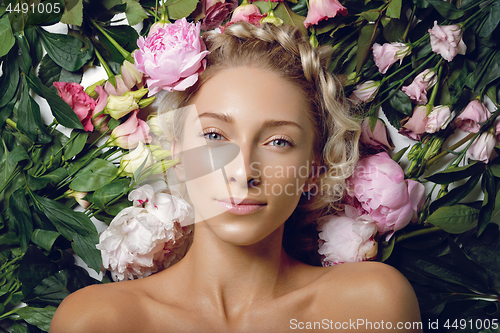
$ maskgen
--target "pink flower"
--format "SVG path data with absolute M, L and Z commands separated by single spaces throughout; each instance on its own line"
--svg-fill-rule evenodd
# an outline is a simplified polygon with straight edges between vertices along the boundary
M 356 91 L 355 89 L 350 97 L 350 99 L 352 99 L 355 104 L 360 104 L 358 103 L 364 102 L 364 103 L 372 101 L 376 95 L 380 86 L 380 82 L 378 81 L 374 81 L 370 80 L 356 86 Z
M 405 135 L 414 140 L 420 141 L 422 134 L 426 132 L 427 119 L 426 118 L 426 112 L 427 108 L 423 105 L 419 105 L 414 109 L 412 117 L 408 118 L 407 121 L 403 120 L 402 124 L 402 128 L 399 132 Z
M 345 211 L 337 215 L 324 216 L 318 220 L 318 227 L 320 242 L 318 253 L 322 255 L 322 262 L 323 266 L 329 266 L 339 264 L 346 262 L 358 262 L 373 259 L 377 256 L 377 242 L 373 239 L 377 231 L 377 227 L 372 218 L 368 214 L 360 215 L 354 207 L 346 205 Z
M 162 270 L 177 262 L 184 256 L 188 248 L 192 229 L 191 223 L 185 227 L 181 227 L 181 222 L 187 220 L 191 221 L 193 216 L 192 209 L 188 203 L 177 197 L 163 192 L 163 190 L 155 191 L 152 185 L 145 185 L 129 193 L 129 200 L 134 200 L 134 205 L 123 209 L 113 220 L 105 231 L 100 235 L 97 247 L 101 252 L 104 267 L 110 271 L 114 281 L 119 281 L 145 277 Z M 135 200 L 134 197 L 144 197 L 144 200 Z
M 462 39 L 462 31 L 459 25 L 454 25 L 438 26 L 436 21 L 434 21 L 434 27 L 428 30 L 430 36 L 430 40 L 432 51 L 440 55 L 449 62 L 458 54 L 465 55 L 467 48 L 465 44 Z
M 230 13 L 234 11 L 238 5 L 238 2 L 235 0 L 204 0 L 205 10 L 205 16 L 202 21 L 201 26 L 201 30 L 209 30 L 213 29 L 217 27 L 228 17 Z
M 131 89 L 136 86 L 141 89 L 143 85 L 143 76 L 144 76 L 142 72 L 138 71 L 132 63 L 126 60 L 122 63 L 121 70 L 121 75 L 125 86 L 129 89 Z
M 64 82 L 54 82 L 53 84 L 57 89 L 59 95 L 72 109 L 75 112 L 83 126 L 85 131 L 92 132 L 93 130 L 93 126 L 91 120 L 91 113 L 94 109 L 96 105 L 95 101 L 86 93 L 81 85 L 73 82 L 68 83 Z
M 369 118 L 364 118 L 361 124 L 361 135 L 360 140 L 365 143 L 377 149 L 386 149 L 393 150 L 394 146 L 387 131 L 385 124 L 379 119 L 377 119 L 373 132 L 370 129 Z
M 401 64 L 405 56 L 411 53 L 411 47 L 403 43 L 395 42 L 393 43 L 384 43 L 382 46 L 377 43 L 373 44 L 373 55 L 375 63 L 378 68 L 380 73 L 385 74 L 392 65 L 399 60 Z
M 94 118 L 94 116 L 103 111 L 107 103 L 108 95 L 105 90 L 102 86 L 99 85 L 95 87 L 95 90 L 98 94 L 98 98 L 96 102 L 96 105 L 91 115 L 92 117 L 92 122 L 95 127 L 99 132 L 104 133 L 108 131 L 108 126 L 107 128 L 108 121 L 106 115 L 102 114 Z
M 451 121 L 451 111 L 449 106 L 438 105 L 434 107 L 428 116 L 426 117 L 425 132 L 430 133 L 434 133 L 442 129 L 445 129 Z
M 496 139 L 494 134 L 489 132 L 484 132 L 468 147 L 467 153 L 471 159 L 483 162 L 488 163 L 491 158 L 497 154 L 494 152 L 494 148 L 496 145 Z
M 405 94 L 409 96 L 412 101 L 419 104 L 426 104 L 428 100 L 427 99 L 427 91 L 434 86 L 437 82 L 437 77 L 435 72 L 431 70 L 427 69 L 418 75 L 417 75 L 413 82 L 408 86 L 403 86 L 402 90 Z
M 307 16 L 303 23 L 307 29 L 310 25 L 316 25 L 320 21 L 324 19 L 331 18 L 335 17 L 337 14 L 342 15 L 347 15 L 347 9 L 341 5 L 338 0 L 309 0 L 309 8 Z
M 399 165 L 394 161 L 390 157 L 385 151 L 377 154 L 361 159 L 356 166 L 353 175 L 347 179 L 347 184 L 353 196 L 358 200 L 362 207 L 373 219 L 377 225 L 380 235 L 388 233 L 388 238 L 390 238 L 394 232 L 404 227 L 411 221 L 415 221 L 419 211 L 422 209 L 425 197 L 424 194 L 424 186 L 420 183 L 410 180 L 405 180 L 403 171 Z
M 126 86 L 124 81 L 121 75 L 116 75 L 115 78 L 116 83 L 116 87 L 115 87 L 110 83 L 112 82 L 107 81 L 104 86 L 105 89 L 108 94 L 114 96 L 121 96 L 128 91 L 130 89 Z
M 109 140 L 112 145 L 118 146 L 125 149 L 132 149 L 138 146 L 139 142 L 145 143 L 149 143 L 153 140 L 150 134 L 150 129 L 146 122 L 141 119 L 138 119 L 137 116 L 139 110 L 134 110 L 130 115 L 128 119 L 123 123 L 115 128 L 111 133 Z
M 469 103 L 463 111 L 456 117 L 454 121 L 454 125 L 464 131 L 473 133 L 477 133 L 480 129 L 481 125 L 478 123 L 483 123 L 487 121 L 491 116 L 491 112 L 487 108 L 481 101 L 475 99 Z
M 260 19 L 267 15 L 262 15 L 259 8 L 255 5 L 251 4 L 242 4 L 234 10 L 233 14 L 230 21 L 231 23 L 235 23 L 239 21 L 245 21 L 260 27 Z
M 185 17 L 172 24 L 167 24 L 163 27 L 159 27 L 155 32 L 146 38 L 140 36 L 138 42 L 139 49 L 134 52 L 135 64 L 136 68 L 147 75 L 146 83 L 149 89 L 149 97 L 162 90 L 175 91 L 173 90 L 182 91 L 193 85 L 198 79 L 198 74 L 204 70 L 206 62 L 203 58 L 209 53 L 206 49 L 205 45 L 200 36 L 200 24 L 188 23 Z

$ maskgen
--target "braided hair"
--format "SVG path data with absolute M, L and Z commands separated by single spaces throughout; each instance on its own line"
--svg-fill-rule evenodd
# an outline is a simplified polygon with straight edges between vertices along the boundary
M 190 104 L 202 85 L 219 72 L 225 69 L 245 66 L 271 71 L 295 85 L 303 91 L 310 110 L 309 117 L 315 129 L 314 133 L 313 148 L 317 181 L 317 186 L 301 198 L 297 208 L 285 224 L 283 243 L 286 251 L 296 259 L 312 264 L 319 264 L 319 258 L 317 254 L 317 235 L 315 221 L 320 217 L 338 209 L 338 203 L 345 193 L 345 181 L 351 174 L 358 159 L 358 142 L 360 134 L 360 124 L 349 116 L 350 107 L 343 95 L 341 84 L 325 67 L 331 54 L 329 47 L 323 46 L 314 49 L 296 27 L 285 25 L 278 27 L 272 24 L 265 23 L 260 28 L 246 22 L 239 22 L 226 28 L 223 34 L 215 31 L 205 32 L 202 36 L 210 54 L 206 56 L 207 67 L 199 76 L 197 83 L 185 91 L 167 95 L 159 108 L 181 108 Z M 171 118 L 173 124 L 178 124 L 170 130 L 170 141 L 181 136 L 184 112 L 176 112 Z

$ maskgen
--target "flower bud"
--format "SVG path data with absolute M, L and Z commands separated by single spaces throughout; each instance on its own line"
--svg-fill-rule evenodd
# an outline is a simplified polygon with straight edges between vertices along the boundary
M 261 24 L 265 23 L 269 23 L 279 26 L 283 25 L 283 20 L 278 17 L 275 15 L 273 10 L 269 10 L 266 16 L 261 19 L 260 22 Z
M 355 104 L 371 102 L 376 95 L 380 86 L 380 81 L 374 81 L 370 80 L 356 86 L 356 90 L 352 94 L 350 97 Z
M 131 177 L 138 172 L 140 172 L 146 169 L 155 163 L 155 160 L 151 151 L 141 142 L 139 142 L 137 147 L 128 154 L 124 155 L 121 159 L 120 164 L 121 175 Z
M 91 97 L 95 99 L 96 97 L 97 99 L 98 94 L 95 90 L 97 86 L 101 86 L 107 81 L 104 79 L 101 80 L 96 82 L 90 86 L 88 86 L 85 90 L 86 93 Z
M 131 111 L 139 109 L 139 106 L 136 101 L 133 95 L 129 94 L 124 94 L 126 95 L 120 96 L 110 95 L 104 112 L 110 116 L 115 119 L 119 119 L 124 116 L 130 113 Z
M 163 135 L 164 133 L 162 129 L 159 124 L 159 119 L 157 115 L 151 115 L 147 117 L 147 122 L 150 128 L 150 131 L 154 134 L 159 137 Z
M 127 88 L 130 89 L 137 85 L 138 87 L 142 87 L 143 75 L 143 73 L 137 70 L 134 65 L 130 62 L 126 60 L 125 60 L 122 66 L 121 67 L 121 72 L 123 80 L 124 83 Z
M 152 166 L 152 172 L 155 174 L 161 174 L 165 172 L 172 167 L 178 163 L 179 163 L 180 159 L 176 158 L 178 159 L 168 160 L 162 160 L 156 163 Z
M 440 106 L 435 106 L 427 117 L 425 128 L 426 133 L 435 133 L 441 129 L 445 129 L 451 121 L 451 111 L 449 106 L 438 105 Z
M 73 197 L 82 208 L 86 209 L 90 206 L 90 202 L 83 199 L 87 194 L 87 192 L 83 192 L 71 190 L 66 191 L 67 197 Z
M 167 158 L 171 156 L 171 151 L 163 149 L 162 149 L 160 145 L 150 145 L 149 147 L 152 152 L 153 155 L 157 161 L 160 161 Z

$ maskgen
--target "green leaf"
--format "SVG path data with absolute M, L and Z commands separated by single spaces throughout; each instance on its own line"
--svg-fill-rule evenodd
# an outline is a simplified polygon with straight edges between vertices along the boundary
M 0 18 L 0 57 L 2 57 L 7 54 L 14 45 L 15 41 L 10 22 L 8 15 L 5 15 Z
M 456 8 L 456 6 L 449 2 L 438 0 L 427 0 L 427 2 L 431 4 L 444 18 L 453 20 L 456 19 L 460 18 L 464 15 L 464 11 Z
M 71 72 L 78 70 L 92 58 L 93 52 L 92 48 L 86 46 L 78 39 L 69 35 L 51 33 L 39 28 L 38 30 L 42 44 L 50 58 L 61 67 Z
M 106 207 L 105 212 L 110 215 L 115 216 L 121 211 L 126 208 L 131 206 L 131 202 L 127 199 L 122 200 L 122 198 L 115 203 L 111 205 Z
M 356 67 L 356 73 L 359 73 L 363 67 L 367 59 L 373 43 L 379 33 L 379 30 L 376 24 L 368 24 L 363 26 L 360 33 L 358 40 L 357 60 Z
M 496 194 L 496 187 L 495 180 L 490 168 L 488 166 L 483 174 L 484 192 L 484 197 L 482 206 L 479 213 L 478 220 L 478 236 L 482 233 L 490 221 L 495 207 Z
M 70 293 L 66 287 L 67 283 L 67 272 L 63 270 L 56 273 L 46 278 L 38 285 L 34 288 L 32 292 L 26 297 L 25 301 L 29 304 L 33 302 L 47 304 L 56 306 L 60 304 L 64 298 L 68 296 Z
M 8 160 L 11 165 L 15 165 L 22 161 L 28 160 L 26 161 L 31 162 L 30 158 L 28 154 L 22 145 L 18 145 L 14 147 L 14 148 L 10 153 L 8 159 Z
M 14 322 L 12 326 L 12 333 L 29 333 L 28 330 L 29 329 L 25 326 L 23 326 L 16 322 Z
M 479 210 L 465 205 L 455 205 L 453 206 L 447 206 L 439 208 L 427 218 L 426 222 L 438 227 L 449 233 L 455 234 L 459 234 L 469 230 L 476 226 L 476 220 L 479 214 Z
M 14 35 L 18 47 L 17 54 L 17 61 L 21 70 L 25 73 L 29 73 L 31 69 L 32 60 L 31 60 L 29 44 L 23 33 L 17 32 Z
M 148 18 L 148 16 L 141 5 L 137 2 L 133 0 L 125 0 L 127 6 L 125 11 L 128 23 L 132 26 L 141 23 L 144 19 Z
M 439 184 L 449 184 L 463 179 L 473 175 L 473 174 L 480 173 L 484 170 L 486 164 L 480 163 L 473 163 L 460 167 L 455 167 L 451 168 L 441 171 L 435 173 L 425 178 L 427 180 Z M 500 173 L 500 167 L 499 170 Z
M 395 162 L 399 162 L 400 160 L 408 149 L 410 148 L 410 146 L 406 146 L 408 147 L 403 148 L 395 154 L 392 158 Z
M 378 251 L 377 256 L 377 261 L 381 261 L 383 262 L 387 260 L 393 252 L 396 238 L 393 234 L 389 241 L 384 241 L 379 243 Z
M 488 167 L 493 175 L 498 178 L 500 178 L 500 164 L 489 164 Z
M 477 85 L 474 86 L 476 91 L 483 89 L 487 85 L 500 77 L 500 53 L 498 50 L 490 62 L 484 65 L 484 70 L 482 73 L 480 80 L 477 81 Z M 474 73 L 482 67 L 479 66 Z
M 72 181 L 69 186 L 72 189 L 76 191 L 87 192 L 96 190 L 110 182 L 116 175 L 118 170 L 111 162 L 101 159 L 94 159 L 91 163 L 77 173 Z
M 33 230 L 33 225 L 32 218 L 29 206 L 24 192 L 24 188 L 20 188 L 13 193 L 11 200 L 9 200 L 9 207 L 11 212 L 10 219 L 16 227 L 19 234 L 20 243 L 22 251 L 25 252 L 27 251 Z
M 380 10 L 376 9 L 372 9 L 370 10 L 364 11 L 359 14 L 362 17 L 369 22 L 376 22 L 379 17 L 381 13 Z
M 464 274 L 489 287 L 488 274 L 484 268 L 474 261 L 459 247 L 457 243 L 450 238 L 448 238 L 448 242 L 450 247 L 450 253 L 454 264 L 461 269 Z
M 27 184 L 29 188 L 33 191 L 39 190 L 45 188 L 49 184 L 57 184 L 69 175 L 67 169 L 61 167 L 45 175 L 40 177 L 35 177 L 28 174 L 27 180 Z
M 457 187 L 453 189 L 448 193 L 442 197 L 436 200 L 431 204 L 430 209 L 431 212 L 435 211 L 438 207 L 445 206 L 450 206 L 456 204 L 466 196 L 474 189 L 478 182 L 482 174 L 482 173 L 478 172 L 470 177 L 466 183 Z
M 196 8 L 198 0 L 169 0 L 164 3 L 167 9 L 169 19 L 174 20 L 181 19 L 181 18 L 189 16 Z
M 3 79 L 0 85 L 0 90 L 2 93 L 0 97 L 0 107 L 4 106 L 12 100 L 18 89 L 20 76 L 19 73 L 19 68 L 17 63 L 14 59 L 13 53 L 9 53 L 7 57 L 6 61 L 3 62 Z
M 61 23 L 69 24 L 79 26 L 81 26 L 83 22 L 83 0 L 64 0 L 64 12 L 61 18 Z
M 45 26 L 52 25 L 59 22 L 64 8 L 64 4 L 59 0 L 43 0 L 43 10 L 42 6 L 35 8 L 35 11 L 29 11 L 29 15 L 26 22 L 26 25 L 30 26 Z
M 410 98 L 402 91 L 398 90 L 392 97 L 390 100 L 390 103 L 393 108 L 399 112 L 403 113 L 409 116 L 412 116 L 413 112 L 413 110 Z
M 95 191 L 93 198 L 94 204 L 101 209 L 105 208 L 107 203 L 116 198 L 126 193 L 129 187 L 130 183 L 130 179 L 126 178 L 127 179 L 119 179 L 112 182 L 106 185 Z
M 402 20 L 396 19 L 386 19 L 390 21 L 384 25 L 383 31 L 383 35 L 385 39 L 389 42 L 398 42 L 403 39 L 402 38 L 404 34 L 406 27 L 407 23 L 403 22 Z M 381 22 L 384 23 L 384 20 Z
M 43 49 L 40 41 L 35 27 L 28 27 L 24 29 L 24 34 L 28 42 L 30 51 L 29 49 L 30 56 L 32 60 L 32 67 L 37 67 L 43 55 Z
M 60 235 L 60 233 L 56 231 L 47 230 L 43 229 L 35 229 L 32 234 L 31 239 L 32 242 L 37 245 L 48 251 L 51 251 L 53 245 L 56 240 Z
M 267 13 L 269 9 L 269 2 L 267 1 L 255 1 L 251 3 L 255 5 L 256 5 L 259 9 L 261 13 Z M 271 5 L 273 9 L 274 10 L 279 3 L 277 2 L 272 2 Z
M 64 156 L 65 160 L 69 160 L 71 159 L 82 151 L 87 141 L 89 134 L 90 133 L 78 130 L 73 130 L 71 133 L 71 140 L 69 144 L 65 147 L 64 152 Z
M 489 38 L 500 22 L 500 2 L 496 1 L 494 2 L 493 2 L 491 7 L 490 7 L 488 16 L 484 22 L 479 33 L 479 36 L 485 38 Z
M 42 59 L 40 65 L 38 76 L 44 85 L 54 91 L 57 91 L 53 85 L 54 82 L 71 82 L 80 83 L 82 78 L 81 70 L 76 72 L 70 72 L 62 68 L 58 65 L 46 54 Z
M 18 271 L 18 277 L 22 285 L 22 291 L 24 296 L 26 296 L 45 278 L 54 274 L 58 271 L 58 266 L 53 263 L 50 259 L 45 256 L 42 250 L 35 246 L 30 246 L 22 258 Z
M 71 108 L 59 95 L 54 92 L 44 85 L 40 79 L 31 73 L 30 73 L 29 77 L 29 81 L 30 86 L 37 94 L 46 99 L 51 109 L 53 116 L 57 119 L 58 123 L 68 128 L 83 129 L 83 126 L 75 112 Z
M 18 119 L 17 125 L 18 129 L 25 133 L 32 141 L 43 143 L 47 143 L 51 141 L 51 138 L 46 131 L 45 126 L 42 121 L 40 110 L 38 105 L 30 95 L 25 75 L 22 77 L 21 94 L 17 115 Z
M 388 6 L 386 11 L 386 15 L 391 18 L 398 19 L 400 18 L 401 11 L 402 5 L 402 0 L 391 0 Z
M 50 220 L 60 234 L 71 242 L 72 247 L 76 254 L 79 255 L 86 264 L 97 272 L 99 272 L 101 267 L 101 258 L 100 251 L 94 246 L 99 242 L 97 231 L 93 223 L 84 213 L 76 212 L 60 203 L 56 201 L 33 194 L 32 195 L 35 206 L 42 213 Z
M 290 25 L 294 26 L 300 30 L 304 36 L 307 36 L 307 30 L 303 24 L 305 17 L 296 14 L 289 6 L 287 2 L 280 2 L 278 6 L 275 9 L 275 15 L 281 19 L 282 19 L 284 24 Z
M 49 332 L 51 320 L 56 311 L 56 307 L 52 306 L 46 306 L 45 308 L 29 307 L 29 306 L 18 309 L 15 313 L 23 319 L 30 324 L 35 326 L 42 330 L 42 331 Z

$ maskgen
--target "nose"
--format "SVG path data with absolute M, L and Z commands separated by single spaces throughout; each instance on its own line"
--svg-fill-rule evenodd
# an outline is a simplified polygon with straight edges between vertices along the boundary
M 242 188 L 249 188 L 257 186 L 261 183 L 260 163 L 257 158 L 255 148 L 250 144 L 239 144 L 240 151 L 239 155 L 235 159 L 225 166 L 225 171 L 228 177 L 229 185 L 234 184 Z

